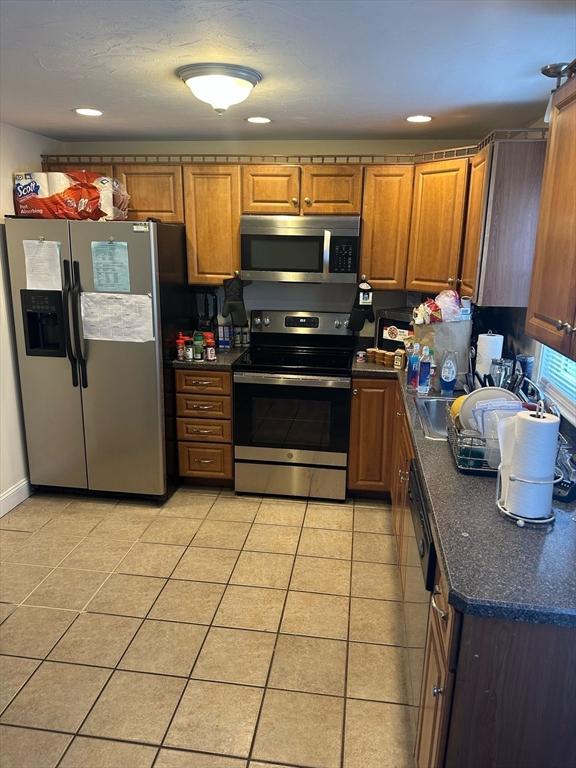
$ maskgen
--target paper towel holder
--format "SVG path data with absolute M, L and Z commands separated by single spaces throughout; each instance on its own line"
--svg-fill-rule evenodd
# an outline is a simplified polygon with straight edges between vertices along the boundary
M 527 524 L 541 525 L 553 523 L 556 517 L 552 507 L 550 513 L 547 517 L 541 518 L 532 518 L 514 514 L 505 508 L 501 494 L 501 471 L 503 466 L 501 463 L 498 468 L 496 492 L 496 505 L 498 509 L 502 514 L 515 522 L 518 527 L 523 527 Z M 528 479 L 512 475 L 508 478 L 509 482 L 519 482 L 540 485 L 551 485 L 556 484 L 564 478 L 563 473 L 557 468 L 555 468 L 554 479 L 541 481 Z

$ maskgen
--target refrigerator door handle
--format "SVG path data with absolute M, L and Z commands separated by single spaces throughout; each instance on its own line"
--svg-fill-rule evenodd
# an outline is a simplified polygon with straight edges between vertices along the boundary
M 81 289 L 79 261 L 73 260 L 73 281 L 72 294 L 73 324 L 76 350 L 80 367 L 80 375 L 82 388 L 87 388 L 88 384 L 86 360 L 84 356 L 80 331 L 80 299 Z
M 65 339 L 67 356 L 71 367 L 72 381 L 73 387 L 78 387 L 78 375 L 77 360 L 73 352 L 70 328 L 69 304 L 71 287 L 71 277 L 70 262 L 67 260 L 63 260 L 64 272 L 63 307 L 63 318 L 65 329 Z

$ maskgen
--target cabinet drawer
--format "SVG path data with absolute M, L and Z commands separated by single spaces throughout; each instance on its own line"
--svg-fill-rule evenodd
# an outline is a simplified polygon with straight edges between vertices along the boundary
M 232 439 L 232 427 L 231 422 L 223 419 L 211 421 L 207 419 L 193 419 L 177 418 L 177 430 L 178 440 L 183 441 L 208 442 L 231 443 Z
M 449 669 L 455 669 L 455 648 L 456 644 L 454 641 L 458 623 L 458 614 L 448 602 L 448 589 L 444 576 L 438 567 L 437 569 L 432 598 L 431 611 L 433 615 L 433 620 L 436 626 L 442 644 L 444 657 Z
M 183 393 L 204 393 L 229 395 L 231 391 L 231 378 L 229 373 L 220 371 L 184 370 L 176 370 L 176 391 Z
M 228 480 L 232 478 L 232 445 L 201 444 L 178 442 L 180 476 L 193 477 L 216 478 Z
M 177 415 L 181 417 L 189 416 L 206 419 L 211 418 L 216 418 L 231 419 L 231 398 L 228 396 L 216 397 L 218 396 L 206 396 L 191 394 L 184 394 L 180 393 L 176 395 L 176 405 Z

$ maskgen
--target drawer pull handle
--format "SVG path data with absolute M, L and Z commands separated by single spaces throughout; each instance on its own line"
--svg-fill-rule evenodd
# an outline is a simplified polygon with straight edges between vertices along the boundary
M 192 405 L 192 409 L 195 410 L 213 410 L 215 406 L 209 405 L 200 405 L 194 404 L 196 405 Z
M 205 464 L 210 464 L 214 463 L 214 460 L 202 459 L 197 459 L 199 458 L 195 459 L 196 463 Z
M 434 685 L 432 688 L 432 696 L 435 698 L 439 697 L 444 691 L 444 690 L 441 686 Z
M 214 382 L 210 381 L 192 380 L 191 383 L 192 385 L 203 386 L 208 386 L 212 384 Z
M 436 602 L 435 596 L 441 594 L 440 587 L 436 585 L 433 592 L 431 600 L 432 607 L 439 616 L 442 621 L 447 621 L 448 617 L 448 613 L 440 608 Z
M 202 434 L 206 435 L 210 434 L 214 434 L 215 430 L 201 429 L 193 429 L 192 432 L 194 434 Z

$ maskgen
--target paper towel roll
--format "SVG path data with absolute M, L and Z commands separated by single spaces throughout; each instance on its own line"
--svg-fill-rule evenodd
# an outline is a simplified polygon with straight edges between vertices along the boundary
M 508 493 L 510 466 L 515 440 L 516 428 L 516 422 L 514 417 L 503 419 L 498 422 L 498 438 L 500 449 L 501 462 L 500 466 L 501 486 L 501 500 L 504 504 Z
M 490 373 L 490 368 L 493 358 L 501 358 L 503 345 L 503 336 L 498 334 L 480 334 L 478 338 L 476 362 L 476 371 L 482 376 Z
M 538 418 L 534 412 L 524 411 L 507 421 L 514 422 L 515 428 L 513 442 L 509 439 L 505 428 L 503 444 L 507 455 L 502 457 L 502 463 L 509 468 L 509 475 L 506 479 L 507 491 L 503 497 L 505 506 L 510 513 L 527 518 L 540 518 L 547 517 L 551 510 L 553 487 L 551 482 L 540 484 L 515 481 L 508 478 L 514 476 L 528 480 L 540 481 L 553 480 L 558 446 L 559 418 L 551 414 L 544 414 Z

